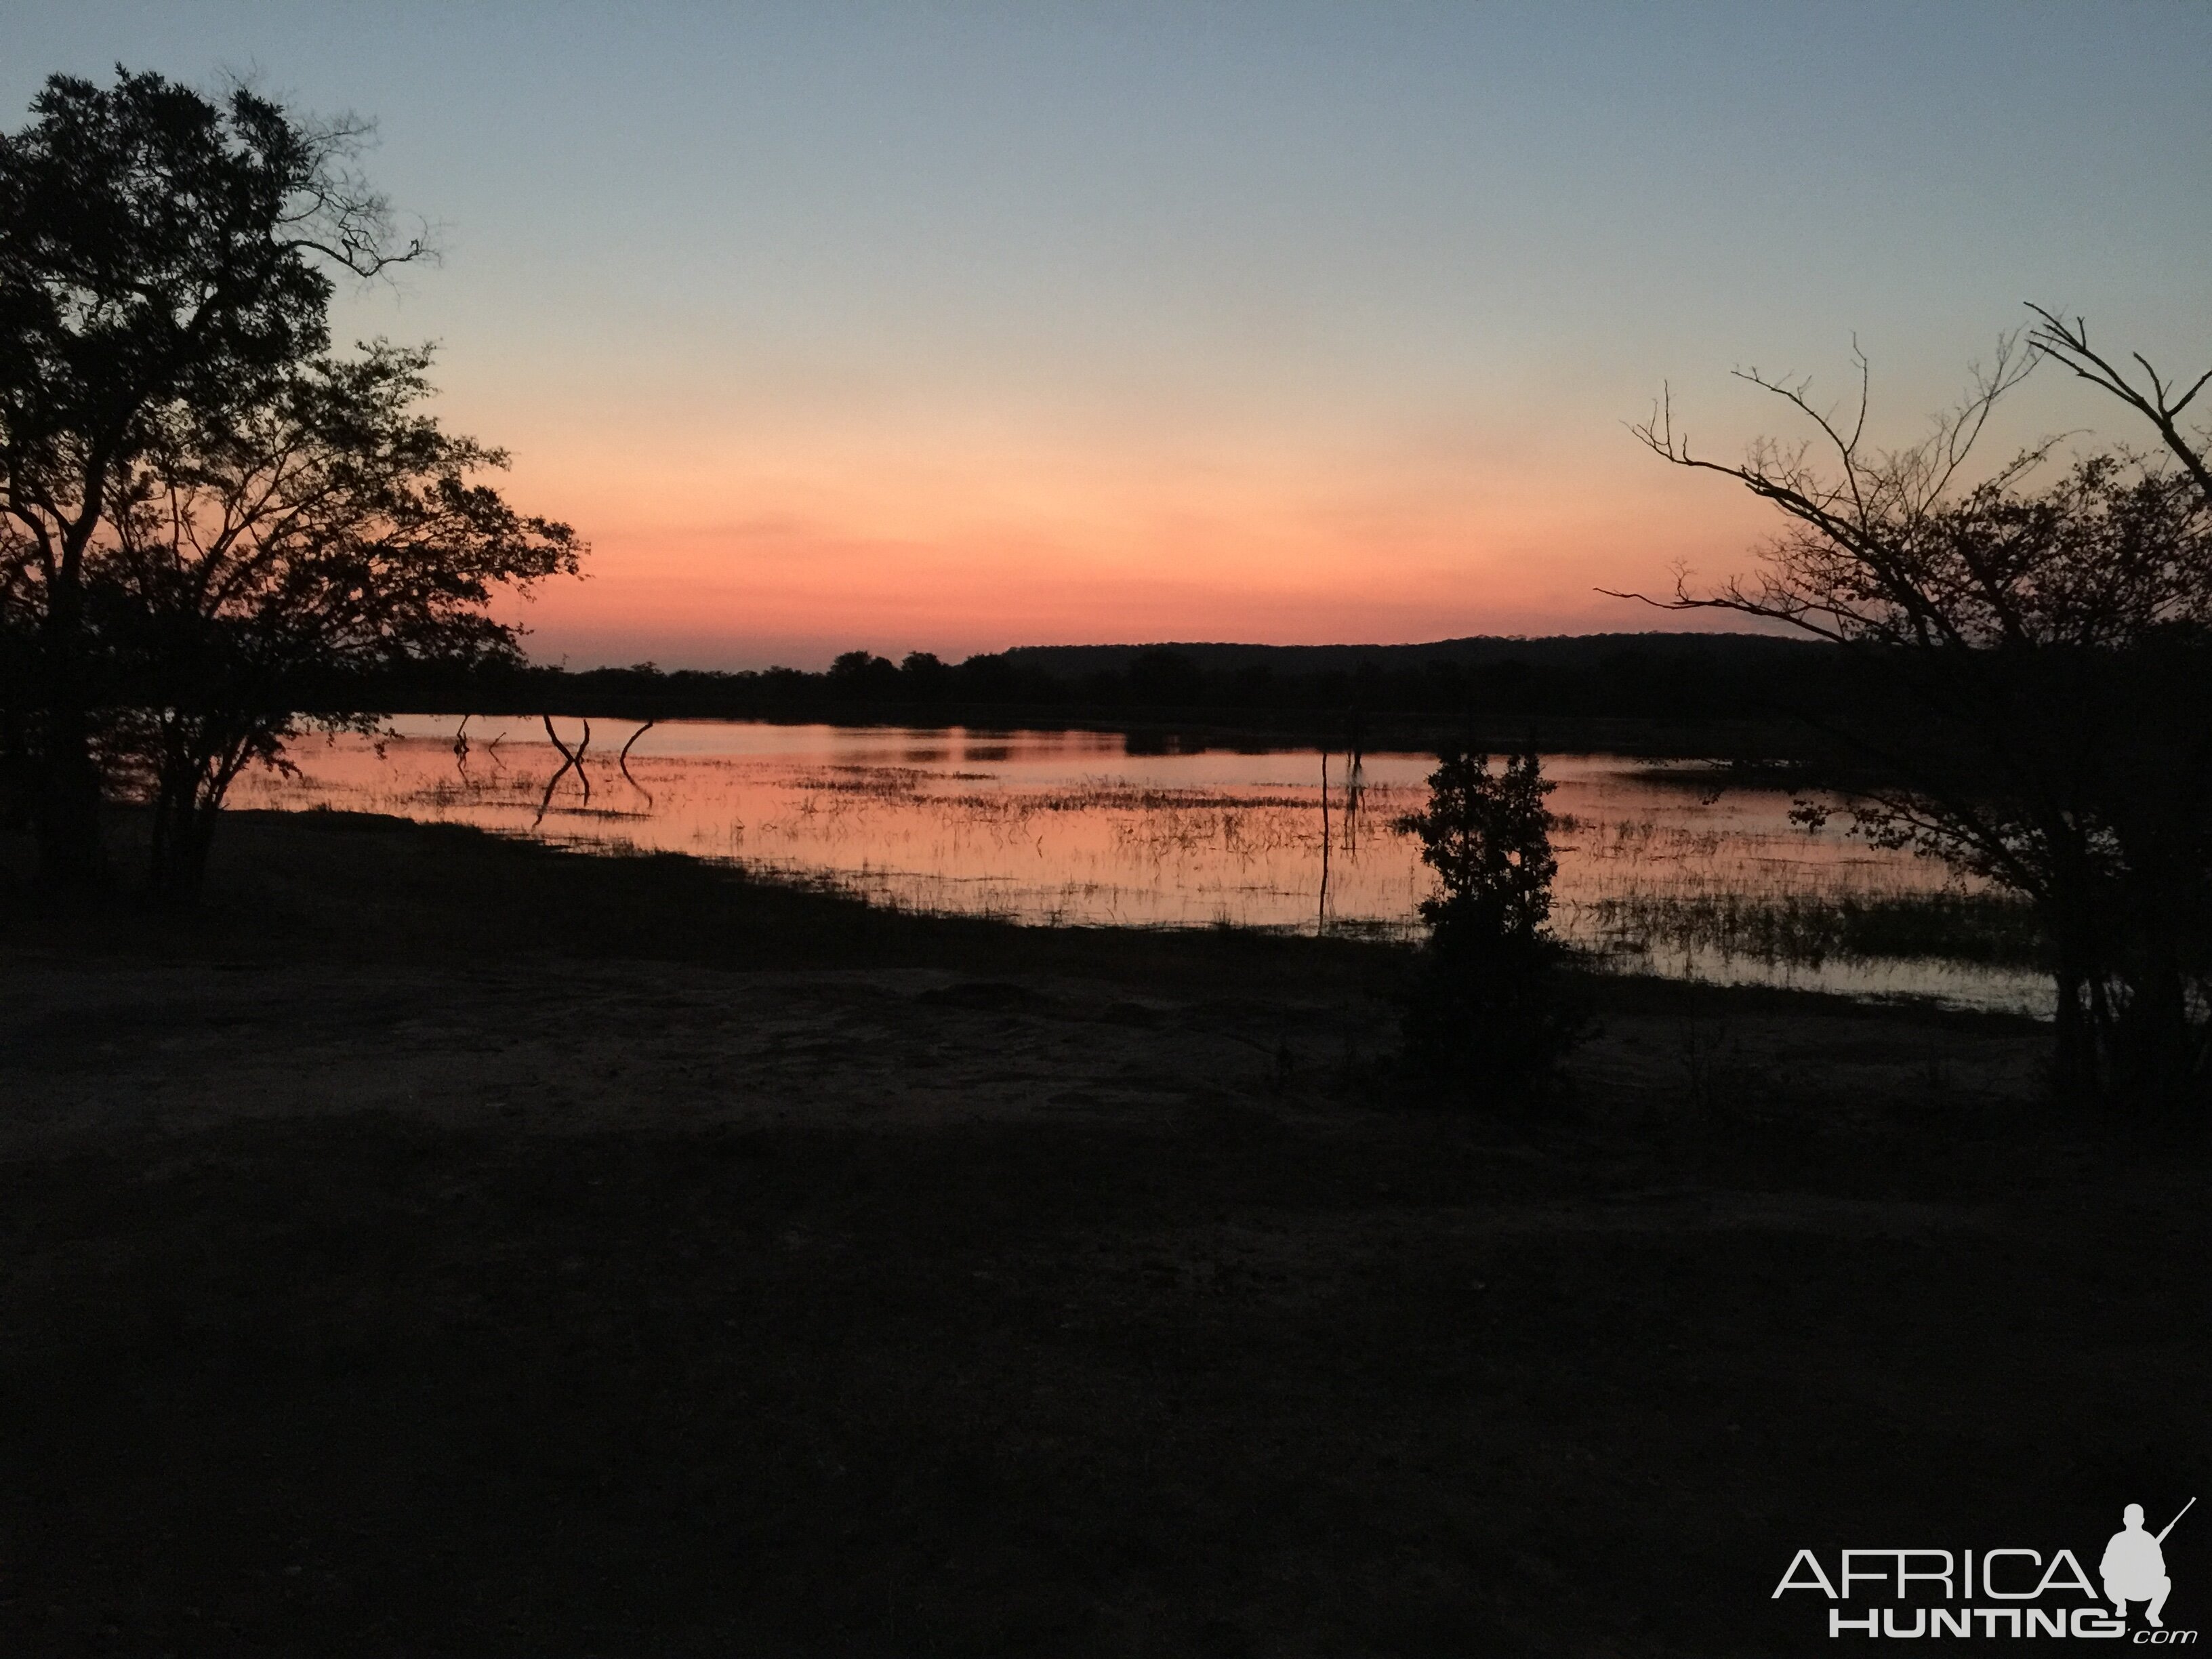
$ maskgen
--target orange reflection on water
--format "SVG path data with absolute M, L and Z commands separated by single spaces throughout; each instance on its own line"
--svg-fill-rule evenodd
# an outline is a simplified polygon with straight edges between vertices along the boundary
M 471 719 L 457 744 L 457 719 L 401 718 L 381 742 L 346 735 L 296 744 L 297 777 L 257 773 L 237 786 L 237 805 L 388 812 L 593 848 L 678 852 L 819 879 L 905 907 L 1041 923 L 1250 927 L 1411 933 L 1431 878 L 1394 819 L 1421 805 L 1429 756 L 1369 755 L 1352 779 L 1343 754 L 1330 755 L 1325 895 L 1322 756 L 1314 750 L 1146 752 L 1121 733 L 672 722 L 646 731 L 617 763 L 635 723 L 595 721 L 581 762 L 546 793 L 563 760 L 537 720 Z M 1559 858 L 1555 924 L 1579 943 L 1606 945 L 1607 901 L 1646 896 L 1868 896 L 1937 890 L 1947 878 L 1936 864 L 1790 823 L 1787 793 L 1735 787 L 1714 800 L 1627 757 L 1547 756 Z M 1936 962 L 1783 963 L 1715 959 L 1710 951 L 1662 949 L 1639 960 L 1669 973 L 1941 996 L 1979 1006 L 2040 1006 L 2038 978 Z M 571 750 L 584 737 L 581 721 L 556 722 Z

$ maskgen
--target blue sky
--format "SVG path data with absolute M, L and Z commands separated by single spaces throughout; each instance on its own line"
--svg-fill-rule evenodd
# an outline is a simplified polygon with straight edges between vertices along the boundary
M 443 263 L 344 301 L 349 331 L 439 340 L 447 417 L 516 453 L 516 498 L 573 519 L 596 545 L 592 580 L 535 607 L 538 649 L 571 660 L 816 661 L 851 645 L 957 653 L 1030 640 L 1401 638 L 1649 625 L 1593 587 L 1662 581 L 1674 557 L 1718 574 L 1748 557 L 1765 520 L 1718 484 L 1668 473 L 1624 433 L 1663 384 L 1717 451 L 1775 422 L 1726 373 L 1737 363 L 1814 373 L 1840 392 L 1854 333 L 1875 362 L 1880 405 L 1907 438 L 2031 298 L 2087 312 L 2100 335 L 2178 366 L 2212 364 L 2212 8 L 2198 4 L 513 7 L 80 3 L 6 9 L 0 102 L 18 112 L 49 70 L 99 75 L 117 60 L 207 86 L 239 71 L 305 109 L 377 117 L 376 181 L 437 228 Z M 2118 423 L 2051 375 L 2021 393 L 2008 434 Z

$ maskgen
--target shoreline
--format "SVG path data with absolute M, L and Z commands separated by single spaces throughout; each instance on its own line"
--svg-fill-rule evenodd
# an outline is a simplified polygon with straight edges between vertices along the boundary
M 12 906 L 0 952 L 1 1401 L 18 1453 L 0 1508 L 0 1644 L 18 1651 L 600 1654 L 613 1652 L 1463 1652 L 1647 1656 L 1787 1650 L 1805 1614 L 1768 1596 L 1796 1547 L 1881 1535 L 1969 1536 L 1993 1514 L 2052 1537 L 2102 1514 L 2114 1472 L 2175 1479 L 2170 1437 L 2212 1382 L 2192 1269 L 2211 1242 L 2200 1141 L 2062 1113 L 2040 1094 L 2048 1035 L 2028 1020 L 1644 979 L 1594 979 L 1601 1029 L 1571 1061 L 1571 1092 L 1543 1112 L 1438 1110 L 1392 1086 L 1392 947 L 1328 939 L 1037 928 L 899 915 L 665 855 L 586 855 L 447 827 L 338 814 L 249 815 L 223 825 L 203 913 L 38 916 Z

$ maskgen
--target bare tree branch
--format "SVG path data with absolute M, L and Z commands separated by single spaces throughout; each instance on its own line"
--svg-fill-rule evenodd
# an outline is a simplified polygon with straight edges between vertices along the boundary
M 2193 441 L 2180 428 L 2179 418 L 2212 379 L 2209 368 L 2177 398 L 2171 395 L 2167 384 L 2140 352 L 2130 354 L 2148 380 L 2148 391 L 2138 388 L 2130 378 L 2091 347 L 2085 319 L 2078 316 L 2069 323 L 2047 308 L 2029 301 L 2027 307 L 2042 320 L 2029 335 L 2030 346 L 2036 353 L 2059 362 L 2081 379 L 2115 397 L 2148 419 L 2167 449 L 2202 490 L 2208 502 L 2212 502 L 2212 465 L 2208 465 L 2205 444 Z

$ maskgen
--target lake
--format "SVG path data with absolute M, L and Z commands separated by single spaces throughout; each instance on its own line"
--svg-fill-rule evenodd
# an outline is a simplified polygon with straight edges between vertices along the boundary
M 536 720 L 401 717 L 385 737 L 309 737 L 293 746 L 297 776 L 251 773 L 233 791 L 235 805 L 356 810 L 460 823 L 595 849 L 679 852 L 817 881 L 918 910 L 994 915 L 1029 923 L 1270 928 L 1410 936 L 1431 878 L 1395 819 L 1422 805 L 1430 755 L 1321 753 L 1312 749 L 1238 750 L 1150 744 L 1119 732 L 862 727 L 720 721 L 592 722 L 580 777 Z M 1790 823 L 1789 792 L 1733 785 L 1714 796 L 1709 770 L 1607 754 L 1547 755 L 1559 863 L 1554 921 L 1559 933 L 1620 965 L 1686 977 L 1937 999 L 1954 1006 L 2047 1012 L 2049 981 L 2030 969 L 1943 958 L 1741 948 L 1666 921 L 1716 908 L 1878 904 L 1963 890 L 1940 865 L 1850 837 L 1837 822 L 1815 832 Z M 562 719 L 554 727 L 571 752 L 585 738 L 584 722 Z

